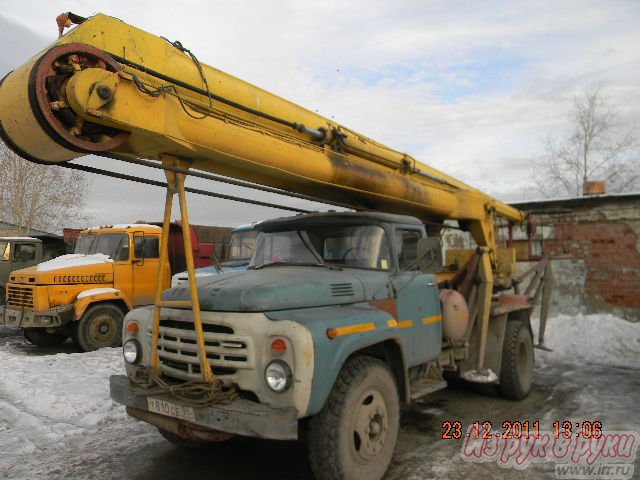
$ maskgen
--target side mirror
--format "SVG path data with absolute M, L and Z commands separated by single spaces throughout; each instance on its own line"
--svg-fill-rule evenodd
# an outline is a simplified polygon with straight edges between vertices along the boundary
M 443 263 L 442 248 L 442 244 L 440 238 L 423 238 L 418 241 L 418 254 L 419 270 L 423 273 L 434 273 L 442 268 Z

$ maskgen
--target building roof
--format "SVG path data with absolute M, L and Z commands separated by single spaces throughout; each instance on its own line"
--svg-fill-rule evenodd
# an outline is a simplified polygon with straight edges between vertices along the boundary
M 31 228 L 27 234 L 28 236 L 37 238 L 40 237 L 62 238 L 62 236 L 56 234 L 35 229 Z M 17 232 L 21 231 L 22 227 L 8 222 L 0 221 L 0 231 L 13 231 Z
M 597 195 L 592 195 L 576 197 L 571 197 L 548 199 L 514 202 L 510 203 L 510 205 L 523 211 L 544 210 L 559 208 L 591 207 L 611 203 L 623 203 L 636 202 L 640 201 L 640 192 L 633 192 L 631 193 L 617 193 Z

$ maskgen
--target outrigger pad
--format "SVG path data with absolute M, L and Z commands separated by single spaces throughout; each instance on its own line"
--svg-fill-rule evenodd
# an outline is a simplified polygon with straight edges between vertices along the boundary
M 481 383 L 485 384 L 497 382 L 498 378 L 497 376 L 491 369 L 487 368 L 482 370 L 471 370 L 463 373 L 461 376 L 464 380 L 475 383 Z

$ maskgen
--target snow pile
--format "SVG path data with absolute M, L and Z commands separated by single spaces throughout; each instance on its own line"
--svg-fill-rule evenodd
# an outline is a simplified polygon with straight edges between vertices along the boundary
M 121 348 L 106 348 L 95 352 L 47 355 L 33 355 L 38 351 L 22 344 L 8 343 L 0 347 L 0 364 L 3 370 L 0 379 L 0 478 L 69 478 L 70 471 L 84 464 L 91 467 L 97 478 L 109 478 L 110 462 L 116 461 L 125 438 L 129 446 L 147 444 L 159 438 L 153 427 L 128 419 L 124 407 L 112 401 L 109 394 L 109 375 L 124 373 Z
M 571 316 L 561 315 L 548 319 L 544 342 L 553 352 L 546 352 L 536 349 L 536 362 L 543 364 L 547 362 L 580 363 L 634 367 L 640 367 L 640 323 L 632 323 L 609 314 L 592 314 Z M 537 325 L 534 325 L 534 336 L 537 342 Z
M 87 290 L 80 293 L 77 297 L 79 299 L 84 298 L 90 296 L 97 295 L 105 293 L 117 293 L 121 291 L 113 288 L 109 288 L 105 287 L 106 288 L 96 288 Z
M 93 352 L 85 353 L 59 354 L 47 356 L 16 355 L 9 344 L 0 348 L 0 365 L 4 365 L 0 379 L 0 393 L 4 399 L 24 412 L 35 417 L 67 423 L 79 427 L 89 427 L 112 420 L 126 418 L 125 411 L 110 400 L 108 376 L 112 374 L 122 374 L 124 370 L 121 348 L 108 348 Z
M 141 223 L 134 223 L 132 224 L 121 224 L 107 225 L 91 227 L 87 229 L 89 231 L 114 228 L 112 229 L 122 229 L 141 228 L 145 228 L 159 230 L 163 229 L 160 226 Z
M 96 253 L 98 254 L 87 255 L 81 254 L 66 254 L 45 262 L 38 264 L 37 271 L 44 272 L 67 268 L 108 263 L 113 263 L 113 260 L 108 255 Z

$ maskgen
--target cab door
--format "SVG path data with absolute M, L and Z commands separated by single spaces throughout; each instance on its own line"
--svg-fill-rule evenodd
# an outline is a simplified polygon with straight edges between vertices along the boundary
M 133 280 L 133 289 L 134 305 L 139 306 L 152 304 L 154 300 L 158 275 L 159 263 L 159 236 L 146 235 L 135 231 L 134 236 Z
M 130 302 L 133 302 L 133 282 L 132 263 L 130 243 L 130 238 L 128 234 L 117 234 L 120 242 L 120 246 L 112 257 L 113 261 L 114 287 L 122 292 Z M 104 236 L 114 236 L 110 234 L 101 234 Z
M 392 283 L 396 293 L 396 306 L 398 327 L 401 331 L 409 350 L 407 356 L 409 366 L 417 365 L 437 357 L 441 349 L 442 334 L 441 323 L 441 312 L 438 287 L 435 275 L 420 272 L 418 263 L 418 241 L 425 236 L 419 228 L 397 228 L 395 232 L 395 249 L 399 271 L 392 277 Z

